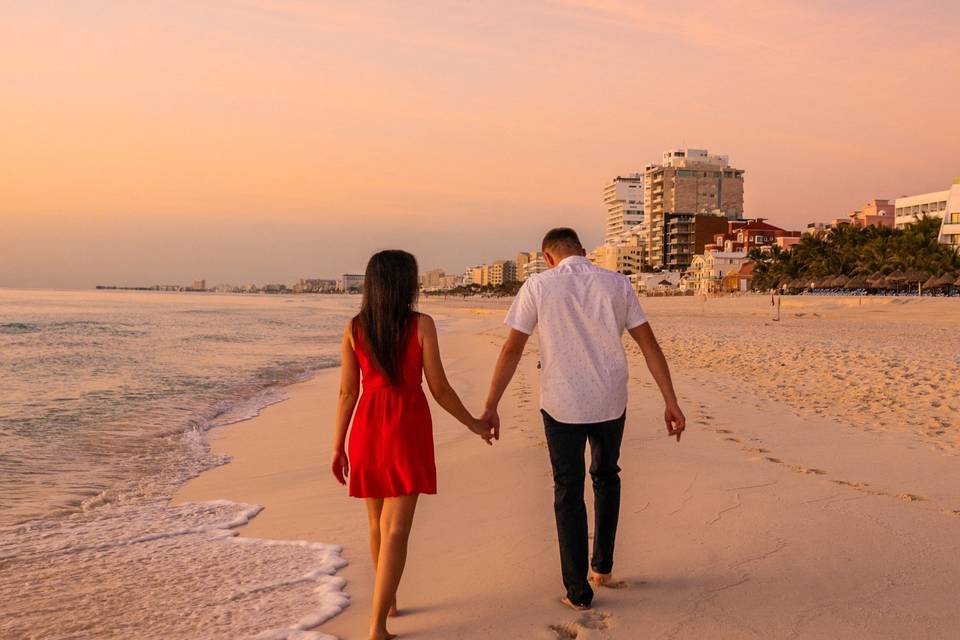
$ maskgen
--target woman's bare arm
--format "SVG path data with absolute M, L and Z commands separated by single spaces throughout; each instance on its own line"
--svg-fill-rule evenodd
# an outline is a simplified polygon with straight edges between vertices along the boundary
M 440 355 L 438 339 L 435 323 L 430 316 L 420 314 L 419 328 L 423 352 L 423 369 L 428 386 L 432 395 L 440 406 L 472 431 L 484 437 L 489 443 L 490 427 L 485 423 L 473 417 L 465 407 L 458 395 L 449 383 L 446 376 Z
M 353 348 L 352 321 L 347 323 L 344 333 L 341 346 L 341 374 L 335 421 L 335 427 L 331 468 L 334 475 L 341 484 L 346 484 L 346 478 L 349 473 L 349 463 L 345 448 L 348 428 L 359 397 L 360 380 L 358 362 Z

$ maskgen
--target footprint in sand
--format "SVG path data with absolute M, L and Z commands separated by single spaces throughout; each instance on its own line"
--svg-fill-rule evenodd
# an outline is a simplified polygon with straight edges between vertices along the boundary
M 808 468 L 798 465 L 790 465 L 791 469 L 797 472 L 808 475 L 826 475 L 826 472 L 824 470 L 813 468 Z
M 577 638 L 579 632 L 574 623 L 562 623 L 564 624 L 550 625 L 548 628 L 558 640 L 568 640 Z
M 587 629 L 605 630 L 609 628 L 608 621 L 612 614 L 602 611 L 588 611 L 579 618 L 576 623 L 580 626 Z
M 764 459 L 769 462 L 775 463 L 778 464 L 782 464 L 783 462 L 781 459 L 773 457 L 765 457 Z
M 926 498 L 920 495 L 909 493 L 900 493 L 895 496 L 899 499 L 908 502 L 921 501 L 926 501 Z
M 575 621 L 571 623 L 563 623 L 549 626 L 549 630 L 553 632 L 555 637 L 559 640 L 569 640 L 581 637 L 581 632 L 587 630 L 602 631 L 610 628 L 609 620 L 612 614 L 601 611 L 588 611 L 583 614 Z
M 870 486 L 866 483 L 854 482 L 843 480 L 831 480 L 831 482 L 838 485 L 847 486 L 857 489 L 862 489 Z
M 725 441 L 729 441 L 737 443 L 739 443 L 742 441 L 741 440 L 735 437 L 725 437 L 724 439 Z
M 616 579 L 612 579 L 607 581 L 600 585 L 596 585 L 595 583 L 592 583 L 595 587 L 599 587 L 616 590 L 621 590 L 629 588 L 629 583 L 623 580 Z
M 744 448 L 745 451 L 753 453 L 758 453 L 762 454 L 771 452 L 769 450 L 761 447 L 747 447 L 749 448 Z

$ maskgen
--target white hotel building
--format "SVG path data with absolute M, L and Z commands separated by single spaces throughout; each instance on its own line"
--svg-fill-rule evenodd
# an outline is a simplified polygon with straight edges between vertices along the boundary
M 611 243 L 625 232 L 630 230 L 642 223 L 644 215 L 644 177 L 642 173 L 633 173 L 626 176 L 616 176 L 604 189 L 604 202 L 607 207 L 607 224 L 604 243 Z
M 950 244 L 960 250 L 960 179 L 956 179 L 948 190 L 898 198 L 895 202 L 895 227 L 901 229 L 925 215 L 942 219 L 939 239 L 940 244 Z

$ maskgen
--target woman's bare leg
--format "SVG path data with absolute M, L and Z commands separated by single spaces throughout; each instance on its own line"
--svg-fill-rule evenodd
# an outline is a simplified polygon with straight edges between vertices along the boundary
M 380 519 L 383 507 L 384 500 L 376 498 L 367 498 L 365 501 L 367 508 L 370 547 L 374 568 L 376 570 L 379 554 L 381 537 L 380 532 Z
M 378 565 L 381 541 L 380 520 L 383 508 L 384 500 L 377 498 L 368 498 L 365 500 L 367 507 L 369 534 L 369 541 L 374 570 L 376 571 Z M 388 612 L 388 617 L 397 616 L 396 597 Z
M 384 499 L 380 520 L 380 548 L 378 560 L 371 618 L 370 640 L 388 640 L 395 637 L 386 630 L 386 620 L 391 606 L 395 601 L 397 589 L 405 566 L 408 541 L 418 497 L 419 496 L 416 494 Z

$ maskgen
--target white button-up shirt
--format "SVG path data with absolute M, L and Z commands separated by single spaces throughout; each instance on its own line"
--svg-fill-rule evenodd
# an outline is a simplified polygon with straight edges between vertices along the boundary
M 622 333 L 648 321 L 627 276 L 595 266 L 581 255 L 564 258 L 556 267 L 527 279 L 507 313 L 505 324 L 530 336 L 538 325 L 541 362 L 541 408 L 556 420 L 566 423 L 596 423 L 619 418 L 625 410 L 627 401 L 628 368 L 622 341 Z

